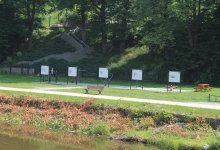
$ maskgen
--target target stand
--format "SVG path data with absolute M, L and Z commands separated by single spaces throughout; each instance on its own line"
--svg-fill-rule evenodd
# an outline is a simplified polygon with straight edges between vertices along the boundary
M 45 82 L 45 79 L 47 76 L 48 80 L 47 79 L 48 83 L 50 82 L 49 71 L 49 66 L 43 65 L 41 66 L 40 79 L 40 83 Z
M 109 72 L 108 68 L 99 68 L 99 72 L 97 82 L 97 87 L 99 83 L 98 80 L 102 79 L 103 81 L 104 79 L 103 83 L 104 81 L 104 86 L 106 86 L 106 81 L 109 88 L 109 79 L 108 81 L 109 76 Z
M 167 92 L 172 91 L 172 90 L 177 88 L 178 87 L 174 85 L 170 85 L 171 83 L 175 83 L 175 84 L 179 85 L 179 89 L 181 94 L 181 87 L 182 89 L 181 84 L 181 72 L 179 71 L 169 71 L 168 76 L 167 88 L 166 86 L 167 90 Z
M 136 81 L 136 87 L 138 87 L 138 82 L 141 81 L 141 85 L 142 91 L 144 87 L 143 84 L 143 78 L 142 80 L 143 76 L 143 70 L 137 69 L 132 69 L 131 71 L 130 86 L 130 91 L 132 88 L 132 81 Z
M 69 84 L 69 78 L 74 78 L 75 79 L 75 83 L 77 86 L 78 82 L 78 68 L 76 67 L 68 67 L 67 80 L 67 84 Z

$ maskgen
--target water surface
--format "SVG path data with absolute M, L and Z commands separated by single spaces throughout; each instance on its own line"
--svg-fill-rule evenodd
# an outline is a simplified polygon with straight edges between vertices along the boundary
M 136 143 L 129 143 L 118 141 L 111 140 L 107 140 L 103 138 L 98 138 L 92 137 L 90 138 L 86 137 L 86 140 L 72 144 L 62 144 L 60 143 L 47 140 L 42 140 L 34 138 L 26 137 L 11 136 L 3 134 L 0 134 L 0 150 L 158 150 L 157 148 Z

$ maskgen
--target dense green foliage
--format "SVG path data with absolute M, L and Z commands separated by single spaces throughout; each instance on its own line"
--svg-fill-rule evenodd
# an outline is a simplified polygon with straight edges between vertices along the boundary
M 18 48 L 20 40 L 22 40 L 24 29 L 21 23 L 22 20 L 19 20 L 16 15 L 15 12 L 15 8 L 12 6 L 4 5 L 0 3 L 0 23 L 1 21 L 0 28 L 0 62 L 4 60 L 8 56 L 16 52 L 17 47 Z
M 160 82 L 166 81 L 166 75 L 168 70 L 179 70 L 183 72 L 184 76 L 183 78 L 185 82 L 206 82 L 219 84 L 218 80 L 220 79 L 219 71 L 218 67 L 220 63 L 220 4 L 219 0 L 166 0 L 162 1 L 158 0 L 77 0 L 66 0 L 62 1 L 54 0 L 41 1 L 33 0 L 21 0 L 15 1 L 11 0 L 7 1 L 3 0 L 0 3 L 0 17 L 1 21 L 0 30 L 0 46 L 1 62 L 8 57 L 8 62 L 11 61 L 8 56 L 17 54 L 22 49 L 24 54 L 29 49 L 35 46 L 41 38 L 36 38 L 34 33 L 41 29 L 46 27 L 45 18 L 49 14 L 58 14 L 58 18 L 64 13 L 64 17 L 57 20 L 69 26 L 66 30 L 74 29 L 77 25 L 81 30 L 76 34 L 84 41 L 94 48 L 96 53 L 100 53 L 106 57 L 112 59 L 106 59 L 104 64 L 111 68 L 115 74 L 120 75 L 120 70 L 133 67 L 144 69 L 145 75 L 153 81 Z M 134 58 L 129 56 L 135 54 L 145 47 L 146 53 L 140 52 L 138 56 Z M 50 51 L 50 49 L 37 48 L 36 51 Z M 131 54 L 127 56 L 126 48 L 132 48 L 128 50 Z M 128 57 L 129 61 L 125 61 Z M 43 23 L 40 21 L 44 19 Z

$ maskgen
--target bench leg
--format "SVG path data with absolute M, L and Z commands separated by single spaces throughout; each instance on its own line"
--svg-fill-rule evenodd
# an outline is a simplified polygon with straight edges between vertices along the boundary
M 88 89 L 85 89 L 85 94 L 88 94 Z
M 99 90 L 99 92 L 98 90 L 99 94 L 103 94 L 101 92 L 103 91 Z

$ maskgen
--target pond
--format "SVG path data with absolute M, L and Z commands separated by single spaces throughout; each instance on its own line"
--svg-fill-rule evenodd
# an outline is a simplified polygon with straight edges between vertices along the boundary
M 74 142 L 74 144 L 64 144 L 48 140 L 37 139 L 32 137 L 21 137 L 12 135 L 0 134 L 0 149 L 5 150 L 56 150 L 147 150 L 158 150 L 156 147 L 148 146 L 138 143 L 128 143 L 119 141 L 109 140 L 108 140 L 104 138 L 91 137 L 85 136 L 85 140 L 79 140 L 78 142 Z M 73 138 L 77 140 L 78 136 L 74 137 L 74 135 L 73 134 Z M 82 138 L 82 136 L 79 137 Z

